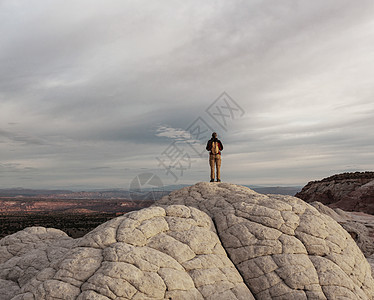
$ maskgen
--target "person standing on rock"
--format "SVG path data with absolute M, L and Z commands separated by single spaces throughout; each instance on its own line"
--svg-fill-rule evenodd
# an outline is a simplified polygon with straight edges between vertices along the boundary
M 223 150 L 223 146 L 221 141 L 217 138 L 217 134 L 218 133 L 214 132 L 212 133 L 212 137 L 208 142 L 206 148 L 207 151 L 210 151 L 209 157 L 209 161 L 211 172 L 210 178 L 211 178 L 210 182 L 214 182 L 215 176 L 215 167 L 216 169 L 216 174 L 217 182 L 221 182 L 220 177 L 221 157 L 221 151 Z

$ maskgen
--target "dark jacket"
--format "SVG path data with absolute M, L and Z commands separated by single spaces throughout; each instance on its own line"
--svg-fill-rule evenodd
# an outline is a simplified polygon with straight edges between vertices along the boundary
M 223 146 L 221 141 L 219 139 L 215 139 L 214 138 L 210 139 L 207 143 L 206 149 L 207 151 L 211 151 L 212 146 L 212 142 L 215 141 L 219 142 L 218 143 L 218 146 L 219 150 L 220 150 L 218 154 L 221 155 L 221 150 L 223 150 Z

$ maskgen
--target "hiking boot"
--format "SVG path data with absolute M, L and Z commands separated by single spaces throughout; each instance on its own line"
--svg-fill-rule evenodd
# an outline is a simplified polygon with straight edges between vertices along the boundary
M 219 179 L 217 179 L 217 182 L 221 182 L 221 180 Z
M 210 182 L 214 182 L 214 179 L 211 179 Z

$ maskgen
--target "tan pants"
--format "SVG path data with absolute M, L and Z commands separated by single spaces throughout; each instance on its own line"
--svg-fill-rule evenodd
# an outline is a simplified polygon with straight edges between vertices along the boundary
M 221 159 L 221 155 L 217 154 L 216 155 L 212 154 L 210 154 L 209 159 L 210 169 L 211 167 L 211 173 L 210 178 L 214 180 L 215 176 L 215 168 L 216 166 L 217 180 L 220 180 L 220 175 Z

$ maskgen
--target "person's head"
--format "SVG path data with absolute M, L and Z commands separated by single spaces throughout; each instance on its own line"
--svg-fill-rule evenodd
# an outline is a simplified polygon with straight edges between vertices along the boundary
M 217 137 L 217 133 L 215 132 L 212 133 L 212 138 L 216 139 Z

